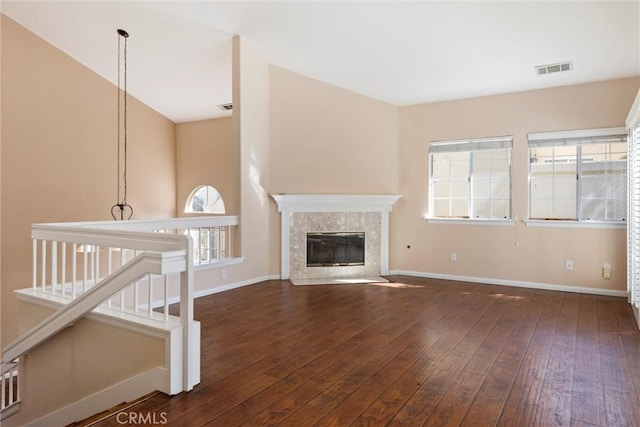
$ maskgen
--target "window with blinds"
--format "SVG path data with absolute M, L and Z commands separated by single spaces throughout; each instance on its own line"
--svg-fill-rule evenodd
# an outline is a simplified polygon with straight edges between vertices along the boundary
M 431 142 L 429 149 L 430 178 L 429 195 L 430 217 L 437 218 L 507 219 L 511 219 L 511 164 L 512 136 L 472 140 Z
M 529 218 L 536 220 L 558 220 L 622 222 L 626 220 L 627 214 L 626 189 L 627 185 L 627 136 L 621 128 L 605 129 L 529 135 Z

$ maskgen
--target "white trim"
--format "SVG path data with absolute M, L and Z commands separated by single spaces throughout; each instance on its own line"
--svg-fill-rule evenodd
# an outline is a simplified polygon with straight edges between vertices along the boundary
M 417 277 L 439 279 L 468 282 L 482 284 L 498 285 L 547 290 L 610 296 L 621 297 L 627 297 L 627 291 L 598 288 L 592 288 L 534 282 L 489 278 L 466 276 L 452 275 L 436 273 L 400 270 L 392 270 L 389 275 L 401 275 Z
M 487 225 L 506 226 L 510 226 L 515 225 L 517 221 L 512 219 L 494 219 L 452 218 L 440 218 L 427 217 L 423 218 L 429 223 L 436 224 L 441 224 L 458 225 L 462 224 L 467 225 Z
M 210 215 L 208 216 L 186 217 L 145 220 L 109 221 L 64 222 L 58 223 L 40 223 L 32 224 L 33 228 L 42 229 L 65 229 L 71 227 L 75 228 L 100 229 L 138 231 L 152 231 L 166 229 L 207 227 L 238 225 L 238 216 L 216 216 Z
M 194 297 L 198 298 L 229 290 L 251 285 L 262 282 L 272 280 L 281 280 L 280 275 L 269 275 L 234 283 L 202 290 L 194 293 Z
M 62 408 L 33 421 L 22 421 L 24 425 L 30 427 L 60 425 L 67 425 L 75 421 L 81 420 L 111 408 L 123 402 L 132 401 L 156 390 L 164 391 L 168 382 L 168 372 L 165 368 L 156 367 L 121 382 L 113 385 Z
M 235 257 L 231 258 L 225 258 L 215 261 L 203 264 L 196 265 L 192 266 L 194 271 L 198 271 L 218 268 L 230 266 L 239 264 L 243 263 L 246 259 L 246 257 Z
M 290 271 L 290 220 L 291 212 L 285 211 L 281 213 L 281 270 L 280 272 L 282 279 L 289 279 Z
M 282 213 L 287 212 L 390 212 L 394 204 L 402 196 L 396 195 L 325 195 L 303 194 L 274 194 L 270 196 L 277 202 L 278 207 L 278 211 Z
M 82 316 L 89 320 L 106 325 L 157 339 L 167 339 L 169 335 L 170 331 L 181 328 L 179 317 L 169 315 L 169 322 L 153 319 L 99 306 Z M 50 309 L 55 311 L 69 303 L 69 301 L 58 296 L 27 288 L 14 291 L 19 301 L 32 304 Z
M 565 220 L 525 220 L 524 223 L 529 227 L 567 228 L 580 228 L 603 229 L 627 229 L 627 223 L 618 221 L 587 221 Z
M 608 128 L 586 129 L 579 130 L 551 132 L 529 133 L 528 140 L 552 140 L 559 139 L 584 138 L 606 136 L 626 135 L 627 131 L 625 127 L 612 127 Z

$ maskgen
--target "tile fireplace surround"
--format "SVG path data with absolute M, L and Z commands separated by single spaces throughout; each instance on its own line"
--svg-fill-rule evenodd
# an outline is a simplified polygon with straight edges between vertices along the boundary
M 278 210 L 281 214 L 281 276 L 282 280 L 302 281 L 369 278 L 388 274 L 389 234 L 389 214 L 394 204 L 401 197 L 397 195 L 318 195 L 296 194 L 278 194 L 272 196 L 278 206 Z M 365 266 L 340 266 L 306 267 L 306 236 L 307 232 L 365 232 Z

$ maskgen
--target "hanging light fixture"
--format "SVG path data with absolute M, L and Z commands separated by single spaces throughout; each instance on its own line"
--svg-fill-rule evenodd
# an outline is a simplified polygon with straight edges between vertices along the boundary
M 114 220 L 121 220 L 130 219 L 133 215 L 133 207 L 127 203 L 127 40 L 129 35 L 124 29 L 118 29 L 118 82 L 117 121 L 117 201 L 111 208 L 111 214 Z M 121 57 L 123 58 L 124 68 L 124 74 L 121 73 Z M 124 40 L 124 49 L 121 51 L 121 40 Z M 123 74 L 123 90 L 121 90 L 121 77 Z M 123 109 L 121 112 L 121 99 L 122 98 Z M 121 161 L 121 150 L 124 158 Z M 121 127 L 123 136 L 121 139 Z M 121 185 L 123 189 L 121 194 Z

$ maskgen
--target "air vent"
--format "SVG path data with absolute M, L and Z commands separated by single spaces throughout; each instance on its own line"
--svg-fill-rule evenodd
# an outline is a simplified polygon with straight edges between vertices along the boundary
M 231 111 L 233 107 L 232 103 L 226 103 L 228 104 L 224 104 L 218 105 L 219 108 L 224 111 Z
M 573 67 L 572 61 L 565 61 L 567 62 L 537 66 L 535 68 L 537 76 L 544 75 L 554 73 L 568 71 L 572 71 Z

